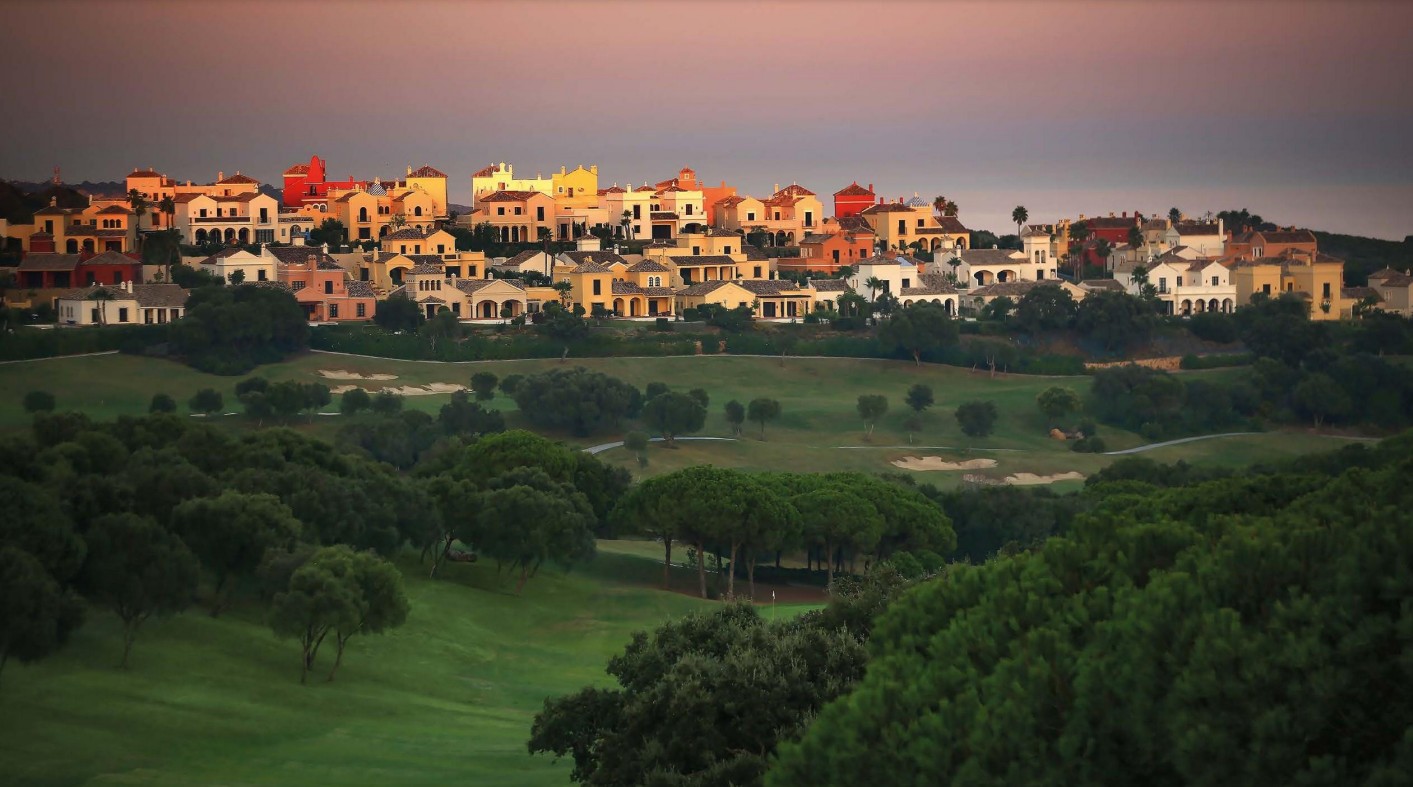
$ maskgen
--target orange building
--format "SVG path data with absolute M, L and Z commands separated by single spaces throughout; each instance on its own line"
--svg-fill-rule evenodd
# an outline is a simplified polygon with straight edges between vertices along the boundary
M 782 258 L 779 262 L 779 269 L 792 270 L 833 273 L 841 266 L 852 266 L 872 255 L 875 247 L 876 235 L 866 220 L 857 216 L 835 220 L 826 219 L 818 233 L 806 234 L 800 243 L 800 255 L 798 259 Z
M 278 259 L 276 270 L 278 283 L 288 288 L 305 311 L 308 320 L 312 322 L 338 322 L 371 320 L 375 312 L 376 300 L 371 283 L 351 280 L 343 267 L 339 265 L 323 250 L 313 247 L 294 246 L 290 247 L 267 247 L 263 250 Z

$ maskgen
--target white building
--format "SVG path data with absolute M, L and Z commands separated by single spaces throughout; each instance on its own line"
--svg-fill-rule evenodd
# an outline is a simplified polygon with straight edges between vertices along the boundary
M 233 195 L 179 194 L 174 199 L 176 208 L 174 224 L 181 234 L 184 243 L 199 245 L 209 243 L 238 243 L 243 244 L 289 242 L 288 231 L 280 222 L 279 202 L 274 197 L 256 192 L 247 192 Z
M 228 248 L 200 261 L 198 268 L 227 282 L 234 282 L 233 276 L 239 270 L 242 283 L 250 283 L 276 280 L 275 262 L 273 258 L 255 254 L 239 248 Z

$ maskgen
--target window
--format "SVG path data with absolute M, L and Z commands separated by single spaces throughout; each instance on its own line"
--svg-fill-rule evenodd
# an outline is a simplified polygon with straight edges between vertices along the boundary
M 445 248 L 445 244 L 437 244 L 437 253 L 440 255 L 446 253 Z
M 203 218 L 207 217 L 207 209 L 203 208 L 199 210 L 199 217 Z
M 747 221 L 756 221 L 756 216 L 754 212 L 747 212 Z
M 1332 294 L 1331 287 L 1331 283 L 1325 282 L 1322 289 L 1322 297 L 1325 299 L 1330 299 Z
M 273 243 L 275 240 L 273 229 L 258 229 L 255 233 L 255 243 Z
M 1219 277 L 1214 275 L 1211 279 L 1211 286 L 1219 286 Z
M 812 211 L 806 211 L 804 224 L 806 227 L 810 227 L 814 226 L 813 220 L 813 216 Z
M 723 253 L 728 255 L 732 253 L 730 245 L 727 245 L 723 246 Z
M 267 280 L 267 273 L 265 269 L 261 269 L 257 271 L 257 280 L 262 282 Z
M 774 219 L 776 220 L 780 220 L 781 218 L 781 214 L 779 211 L 775 211 L 774 214 Z
M 1158 288 L 1160 292 L 1167 292 L 1167 278 L 1160 278 Z
M 906 221 L 901 219 L 897 221 L 897 234 L 901 236 L 906 234 Z
M 522 215 L 523 211 L 522 207 L 516 206 L 513 211 L 514 215 Z
M 371 240 L 371 228 L 366 226 L 358 228 L 358 236 L 360 240 Z
M 597 279 L 593 280 L 592 293 L 597 296 L 602 294 L 601 289 L 602 280 Z
M 98 308 L 92 308 L 91 311 L 91 321 L 95 323 L 100 323 L 100 312 Z
M 917 227 L 920 229 L 924 227 L 924 219 L 919 218 L 918 220 L 917 218 Z
M 129 309 L 124 307 L 125 308 L 119 308 L 118 312 L 119 322 L 124 323 L 129 321 L 128 317 Z
M 356 306 L 356 317 L 362 318 L 366 316 L 366 304 L 362 303 L 358 303 Z M 460 304 L 453 304 L 456 305 Z
M 324 283 L 324 294 L 333 294 L 333 281 L 327 279 Z
M 449 278 L 456 278 L 460 276 L 460 267 L 446 267 L 445 270 L 445 275 Z
M 693 204 L 687 204 L 685 207 L 685 215 L 693 215 Z
M 336 319 L 339 317 L 338 304 L 330 304 L 329 307 L 329 315 L 328 315 L 330 319 Z
M 754 272 L 753 277 L 759 279 L 762 275 L 762 270 L 761 266 L 754 266 Z
M 1262 285 L 1262 290 L 1264 294 L 1269 295 L 1271 292 L 1271 288 L 1269 284 Z
M 910 279 L 904 278 L 901 283 L 901 287 L 905 289 L 911 286 Z
M 637 220 L 641 219 L 641 205 L 635 204 L 633 207 L 632 213 L 633 219 Z
M 295 281 L 290 285 L 294 291 L 298 291 L 304 289 L 307 283 L 303 281 Z
M 421 206 L 415 206 L 414 211 L 414 216 L 419 217 L 423 215 L 422 208 Z
M 124 280 L 122 271 L 114 271 L 114 284 L 122 284 Z M 1328 285 L 1326 285 L 1327 290 L 1328 290 Z M 1326 297 L 1328 297 L 1328 292 L 1327 292 Z
M 692 246 L 692 255 L 696 256 L 701 254 L 700 246 Z
M 497 208 L 497 215 L 501 215 L 501 216 L 505 215 L 505 207 L 501 206 Z
M 1176 287 L 1182 287 L 1184 282 L 1182 276 L 1178 276 L 1176 279 Z

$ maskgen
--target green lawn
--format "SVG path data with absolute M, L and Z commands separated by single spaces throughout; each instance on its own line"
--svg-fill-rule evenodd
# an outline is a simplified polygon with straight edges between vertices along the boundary
M 0 769 L 5 783 L 31 785 L 125 784 L 326 785 L 449 784 L 544 785 L 567 784 L 568 764 L 526 754 L 525 744 L 532 718 L 546 697 L 609 681 L 603 670 L 608 658 L 622 648 L 634 630 L 649 628 L 704 604 L 689 597 L 632 584 L 631 576 L 660 577 L 650 561 L 607 545 L 599 560 L 569 575 L 547 570 L 527 584 L 523 598 L 496 586 L 494 565 L 449 565 L 437 581 L 426 580 L 415 560 L 402 563 L 413 608 L 407 624 L 387 635 L 354 640 L 334 684 L 317 674 L 306 687 L 298 684 L 298 646 L 272 637 L 253 601 L 213 620 L 202 609 L 146 626 L 135 648 L 130 670 L 115 668 L 121 648 L 113 616 L 96 610 L 61 654 L 32 666 L 10 663 L 0 676 Z
M 1035 396 L 1048 385 L 1066 385 L 1084 394 L 1090 381 L 1084 377 L 995 376 L 953 367 L 867 359 L 785 359 L 721 356 L 573 360 L 569 362 L 614 375 L 641 387 L 658 380 L 680 390 L 703 387 L 712 398 L 704 435 L 729 435 L 721 407 L 727 401 L 769 396 L 782 402 L 782 419 L 767 426 L 763 442 L 755 425 L 748 424 L 743 439 L 733 443 L 682 443 L 678 450 L 653 445 L 646 470 L 624 449 L 609 450 L 600 456 L 640 474 L 656 474 L 703 462 L 752 469 L 881 471 L 894 469 L 890 462 L 903 457 L 937 455 L 949 460 L 985 457 L 997 459 L 996 467 L 972 472 L 999 478 L 1018 471 L 1043 475 L 1073 471 L 1089 474 L 1113 461 L 1108 457 L 1076 454 L 1048 436 L 1049 423 L 1034 406 Z M 167 392 L 183 404 L 200 388 L 213 387 L 224 392 L 229 412 L 238 409 L 233 388 L 240 378 L 208 376 L 171 361 L 117 355 L 14 363 L 0 367 L 0 429 L 22 428 L 29 420 L 19 405 L 26 390 L 43 389 L 56 393 L 61 409 L 81 409 L 100 419 L 144 412 L 153 392 Z M 558 360 L 528 360 L 454 364 L 400 361 L 311 353 L 257 371 L 271 380 L 323 381 L 332 386 L 352 383 L 319 376 L 320 370 L 397 375 L 395 380 L 358 382 L 369 389 L 435 383 L 467 383 L 473 372 L 486 369 L 500 375 L 530 373 L 563 366 Z M 1189 460 L 1230 464 L 1329 448 L 1332 441 L 1279 432 L 1251 437 L 1187 444 L 1145 454 L 1161 461 Z M 995 434 L 979 441 L 963 436 L 951 414 L 957 405 L 972 398 L 995 401 L 1000 414 Z M 907 414 L 904 397 L 911 384 L 931 384 L 938 403 L 924 415 L 925 426 L 911 447 L 902 424 Z M 858 395 L 875 392 L 889 397 L 890 409 L 868 443 L 854 406 Z M 342 419 L 332 415 L 303 420 L 297 427 L 326 438 L 333 437 Z M 1102 434 L 1111 451 L 1144 444 L 1137 434 L 1103 427 Z M 448 395 L 408 396 L 405 406 L 434 412 L 448 400 Z M 916 472 L 918 479 L 946 486 L 960 483 L 961 472 Z M 525 425 L 511 400 L 499 394 L 488 406 L 505 410 L 510 426 Z M 553 435 L 583 446 L 620 439 L 621 433 L 585 438 Z M 1212 378 L 1247 373 L 1240 368 L 1184 373 Z M 243 417 L 223 417 L 222 422 L 246 427 Z M 1078 482 L 1061 482 L 1056 489 L 1076 486 Z

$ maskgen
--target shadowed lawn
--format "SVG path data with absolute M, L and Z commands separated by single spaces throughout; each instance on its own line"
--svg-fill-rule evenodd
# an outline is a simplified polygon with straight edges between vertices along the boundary
M 148 623 L 135 646 L 131 670 L 117 670 L 120 642 L 117 621 L 97 610 L 60 655 L 28 667 L 11 662 L 0 677 L 1 770 L 9 784 L 280 785 L 492 784 L 543 785 L 567 783 L 568 764 L 525 753 L 530 723 L 545 698 L 609 680 L 602 669 L 635 630 L 649 628 L 706 603 L 681 595 L 598 578 L 599 572 L 619 573 L 614 557 L 636 564 L 655 580 L 658 566 L 645 559 L 608 554 L 604 564 L 566 575 L 547 569 L 527 585 L 523 598 L 496 587 L 494 565 L 449 564 L 438 581 L 428 581 L 415 561 L 402 561 L 413 609 L 406 625 L 387 635 L 354 639 L 334 684 L 313 672 L 308 686 L 298 684 L 298 646 L 275 638 L 261 622 L 263 611 L 251 602 L 213 620 L 199 608 L 173 619 Z M 332 653 L 319 656 L 324 671 L 332 662 Z

